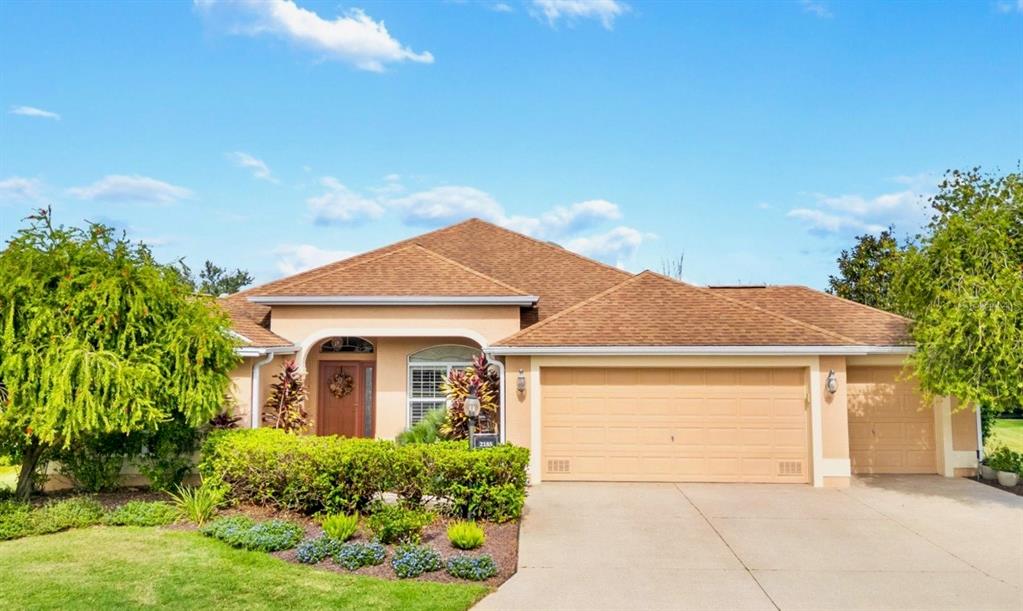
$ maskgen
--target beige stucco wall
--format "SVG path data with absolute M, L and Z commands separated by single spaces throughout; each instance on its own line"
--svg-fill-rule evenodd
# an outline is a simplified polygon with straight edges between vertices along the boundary
M 953 450 L 958 451 L 974 451 L 978 450 L 977 417 L 976 410 L 971 406 L 963 406 L 953 397 L 952 404 L 952 413 L 951 417 Z
M 254 364 L 265 359 L 265 357 L 246 357 L 231 373 L 232 387 L 231 391 L 235 404 L 235 415 L 241 418 L 237 425 L 241 428 L 250 428 L 252 371 Z M 260 402 L 265 401 L 273 381 L 273 376 L 281 371 L 285 362 L 293 357 L 293 355 L 277 355 L 271 361 L 260 368 Z
M 822 404 L 821 420 L 822 424 L 822 452 L 824 458 L 849 459 L 848 410 L 846 384 L 847 380 L 846 361 L 845 356 L 820 356 L 819 378 L 816 382 L 820 388 Z M 826 384 L 827 376 L 831 370 L 835 371 L 838 386 L 834 394 L 827 391 Z
M 504 359 L 506 376 L 505 419 L 505 433 L 507 442 L 524 447 L 530 447 L 530 428 L 531 424 L 530 413 L 530 393 L 534 391 L 530 387 L 530 356 L 509 356 Z M 516 386 L 520 368 L 526 379 L 526 389 L 522 392 L 517 391 Z
M 472 332 L 468 337 L 475 339 L 474 334 L 488 344 L 508 336 L 518 331 L 520 326 L 520 310 L 518 306 L 489 306 L 273 306 L 271 320 L 271 331 L 298 344 L 329 329 L 340 329 L 352 331 L 344 334 L 361 336 L 376 335 L 367 330 L 406 330 L 408 336 L 420 335 L 419 330 L 451 330 L 452 335 L 461 336 L 460 329 Z

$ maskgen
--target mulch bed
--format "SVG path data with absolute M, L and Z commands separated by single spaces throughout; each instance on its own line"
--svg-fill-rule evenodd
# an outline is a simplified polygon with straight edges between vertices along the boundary
M 424 529 L 421 543 L 439 551 L 444 561 L 455 555 L 491 555 L 500 572 L 493 577 L 479 583 L 496 588 L 517 572 L 519 522 L 513 521 L 500 524 L 481 522 L 487 537 L 483 547 L 469 551 L 460 550 L 451 545 L 447 538 L 446 529 L 451 520 L 442 518 Z M 324 533 L 316 521 L 305 515 L 253 505 L 242 505 L 222 509 L 217 516 L 244 515 L 256 520 L 282 519 L 297 523 L 305 529 L 307 538 L 318 537 Z M 132 501 L 169 501 L 168 494 L 144 489 L 131 488 L 112 492 L 87 495 L 96 500 L 108 510 Z M 390 563 L 396 545 L 387 545 L 387 557 L 381 565 L 360 568 L 355 571 L 348 571 L 328 559 L 314 566 L 318 569 L 341 573 L 362 575 L 391 580 L 398 579 L 393 570 Z M 83 495 L 79 492 L 63 491 L 33 495 L 32 504 L 40 505 L 50 501 Z M 424 574 L 416 579 L 446 583 L 474 583 L 450 576 L 443 568 L 439 571 Z M 289 562 L 298 563 L 293 549 L 272 553 L 276 557 Z M 363 525 L 352 541 L 370 542 L 371 534 Z M 177 523 L 163 527 L 174 530 L 197 530 L 193 524 Z
M 972 478 L 981 483 L 1004 491 L 1013 494 L 1020 496 L 1023 496 L 1023 478 L 1021 478 L 1020 483 L 1013 487 L 1006 487 L 999 484 L 997 480 L 988 480 L 984 479 L 978 475 Z

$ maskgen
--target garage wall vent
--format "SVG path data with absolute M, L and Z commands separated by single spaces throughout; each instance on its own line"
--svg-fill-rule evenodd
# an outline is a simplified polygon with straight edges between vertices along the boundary
M 778 475 L 783 476 L 791 476 L 802 475 L 802 461 L 778 461 Z
M 566 459 L 548 459 L 547 464 L 547 473 L 570 473 L 570 461 Z

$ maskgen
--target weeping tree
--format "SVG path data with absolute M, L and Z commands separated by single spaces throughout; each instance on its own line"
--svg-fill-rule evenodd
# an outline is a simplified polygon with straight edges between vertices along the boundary
M 468 439 L 468 419 L 464 410 L 464 401 L 474 390 L 480 402 L 480 424 L 483 431 L 494 429 L 497 425 L 500 401 L 500 376 L 496 367 L 488 361 L 485 355 L 481 354 L 476 356 L 470 366 L 463 369 L 453 369 L 441 385 L 441 391 L 446 395 L 449 405 L 446 421 L 440 431 L 443 437 L 450 439 Z
M 238 363 L 226 316 L 209 297 L 197 296 L 172 267 L 156 262 L 147 247 L 118 236 L 111 228 L 93 223 L 84 228 L 54 226 L 49 209 L 33 214 L 0 254 L 0 381 L 6 391 L 0 401 L 0 452 L 20 458 L 21 465 L 16 494 L 27 499 L 40 461 L 53 452 L 93 435 L 111 433 L 129 434 L 157 428 L 177 415 L 192 427 L 202 425 L 221 411 L 230 383 L 229 372 Z

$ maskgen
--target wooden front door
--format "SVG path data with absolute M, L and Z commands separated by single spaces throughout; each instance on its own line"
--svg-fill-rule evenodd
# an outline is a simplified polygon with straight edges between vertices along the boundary
M 317 428 L 317 433 L 321 435 L 339 435 L 347 437 L 369 437 L 373 436 L 372 405 L 367 405 L 367 401 L 372 401 L 372 382 L 373 362 L 324 361 L 320 363 L 319 378 Z M 331 383 L 339 382 L 331 390 Z M 339 372 L 345 375 L 338 379 Z

